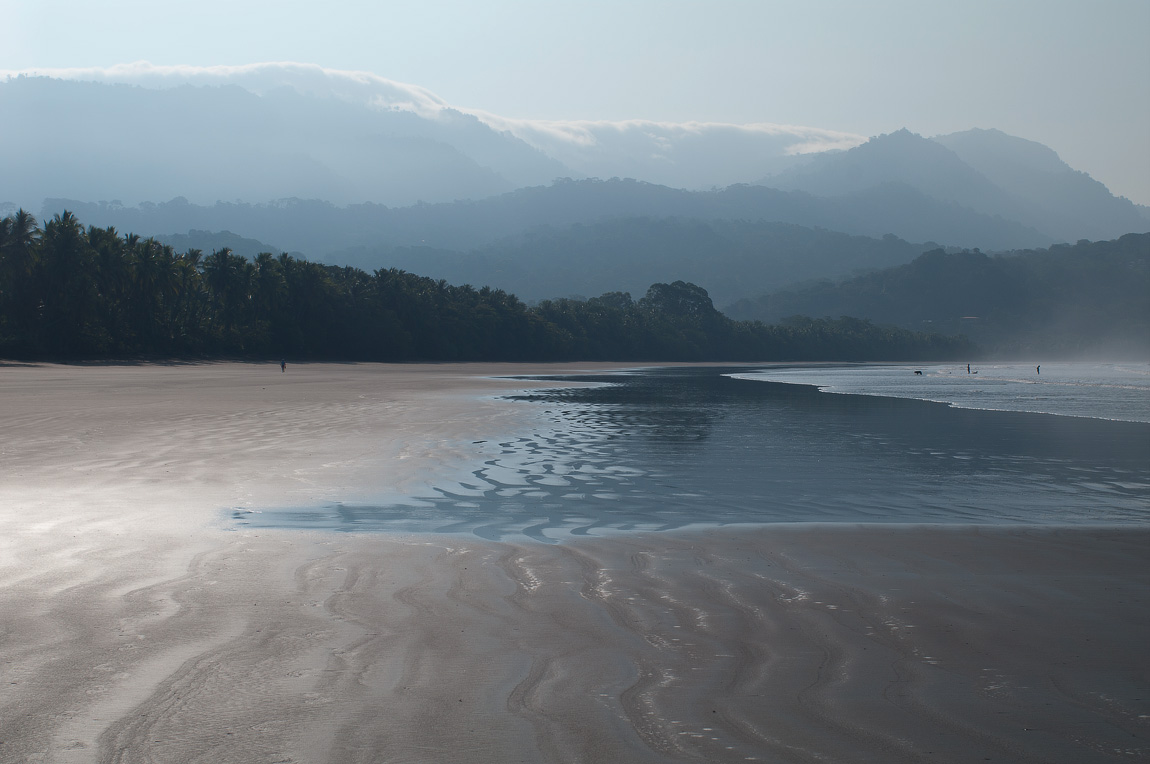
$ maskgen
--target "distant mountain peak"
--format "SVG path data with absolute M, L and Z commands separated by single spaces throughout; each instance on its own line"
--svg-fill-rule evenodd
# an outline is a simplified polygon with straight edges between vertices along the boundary
M 871 138 L 870 141 L 895 140 L 921 140 L 922 136 L 909 130 L 906 126 L 890 133 L 882 134 Z
M 906 184 L 941 201 L 954 201 L 982 212 L 987 211 L 984 202 L 1001 202 L 1002 192 L 945 146 L 903 128 L 894 132 L 873 137 L 866 142 L 845 152 L 817 157 L 814 161 L 771 179 L 767 184 L 787 190 L 800 190 L 822 196 L 854 194 L 889 183 Z
M 1016 214 L 1031 226 L 1068 241 L 1112 238 L 1128 232 L 1143 231 L 1148 227 L 1145 217 L 1138 208 L 1126 199 L 1115 198 L 1103 184 L 1066 164 L 1054 150 L 1040 143 L 1008 134 L 998 129 L 974 129 L 935 137 L 931 140 L 955 153 L 960 159 L 1007 193 L 1025 202 L 1025 207 Z
M 436 137 L 515 185 L 543 184 L 563 175 L 582 177 L 633 177 L 676 187 L 702 189 L 749 181 L 785 166 L 793 156 L 847 148 L 861 143 L 864 137 L 844 131 L 776 123 L 731 124 L 708 122 L 662 122 L 650 120 L 547 120 L 510 118 L 478 109 L 455 107 L 429 90 L 367 72 L 337 70 L 306 63 L 271 62 L 232 66 L 162 66 L 143 61 L 103 68 L 42 69 L 32 72 L 0 71 L 0 90 L 23 74 L 101 84 L 126 83 L 149 89 L 173 89 L 188 85 L 200 89 L 231 85 L 263 97 L 313 99 L 394 117 L 392 123 L 404 116 L 436 133 Z M 492 136 L 521 143 L 535 153 L 534 158 L 517 149 L 515 160 L 504 166 L 495 161 L 507 153 L 505 146 L 493 146 Z M 71 193 L 59 188 L 45 195 L 49 196 Z M 186 191 L 174 188 L 168 196 Z
M 796 192 L 786 203 L 845 211 L 817 220 L 853 232 L 872 233 L 877 220 L 899 220 L 901 225 L 877 231 L 908 231 L 950 243 L 998 241 L 1020 236 L 1040 241 L 1110 238 L 1147 228 L 1147 210 L 1113 197 L 1103 185 L 1069 167 L 1048 147 L 992 129 L 976 129 L 928 139 L 906 127 L 866 140 L 852 133 L 791 125 L 515 119 L 452 106 L 428 90 L 370 74 L 288 62 L 216 67 L 156 66 L 144 62 L 103 69 L 43 70 L 30 77 L 0 70 L 0 108 L 5 138 L 0 143 L 0 201 L 39 210 L 44 199 L 125 200 L 129 205 L 183 196 L 202 206 L 223 199 L 261 204 L 277 198 L 321 199 L 336 205 L 383 204 L 395 207 L 488 198 L 520 188 L 545 186 L 558 178 L 631 178 L 676 189 L 721 189 L 767 177 L 760 185 Z M 867 197 L 867 213 L 844 213 Z M 822 198 L 818 204 L 797 198 L 800 193 Z M 921 204 L 917 221 L 906 210 Z M 630 189 L 609 189 L 622 199 Z M 776 214 L 751 207 L 751 215 Z M 649 214 L 668 214 L 653 206 Z
M 1016 221 L 1055 240 L 1104 239 L 1146 229 L 1146 217 L 1126 199 L 1116 199 L 1105 186 L 1066 165 L 1052 149 L 1040 143 L 1012 136 L 996 129 L 974 129 L 928 139 L 905 128 L 873 138 L 845 152 L 821 155 L 761 182 L 765 185 L 828 197 L 860 194 L 903 184 L 938 201 L 960 205 L 976 212 Z
M 1010 135 L 996 128 L 975 128 L 968 130 L 935 137 L 931 140 L 953 151 L 969 164 L 985 174 L 993 174 L 994 169 L 1004 163 L 1011 165 L 1021 165 L 1037 172 L 1057 173 L 1073 171 L 1054 150 L 1038 142 Z

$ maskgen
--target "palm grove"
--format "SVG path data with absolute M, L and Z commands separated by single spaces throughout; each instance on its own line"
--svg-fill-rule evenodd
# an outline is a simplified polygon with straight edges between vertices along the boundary
M 957 357 L 971 352 L 966 340 L 911 332 L 853 319 L 793 319 L 781 325 L 731 321 L 716 310 L 704 289 L 681 281 L 653 285 L 641 300 L 618 292 L 587 300 L 552 299 L 531 307 L 500 289 L 456 286 L 391 268 L 368 273 L 357 268 L 323 265 L 286 255 L 260 254 L 251 261 L 222 248 L 207 255 L 193 248 L 181 254 L 151 238 L 120 234 L 113 228 L 85 227 L 67 210 L 41 225 L 23 209 L 0 221 L 0 356 L 19 358 L 269 358 L 375 361 L 720 360 L 912 360 Z

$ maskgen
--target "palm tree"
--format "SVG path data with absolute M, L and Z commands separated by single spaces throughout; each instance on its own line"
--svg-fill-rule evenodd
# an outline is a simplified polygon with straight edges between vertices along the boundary
M 198 249 L 190 249 L 183 254 L 176 256 L 174 267 L 174 277 L 175 285 L 170 313 L 173 350 L 182 351 L 201 349 L 198 345 L 202 338 L 209 313 L 207 295 L 204 288 L 204 281 L 201 274 L 202 251 Z
M 0 323 L 5 323 L 14 337 L 26 337 L 37 303 L 37 291 L 32 283 L 35 266 L 35 249 L 40 233 L 33 216 L 21 208 L 13 215 L 0 219 Z
M 273 320 L 283 304 L 287 294 L 287 284 L 282 263 L 273 254 L 264 252 L 257 255 L 254 266 L 253 298 L 256 314 L 260 319 Z
M 243 349 L 245 345 L 241 324 L 250 300 L 250 290 L 255 268 L 241 256 L 234 255 L 230 249 L 225 247 L 214 252 L 205 259 L 203 271 L 217 319 L 220 339 L 233 349 Z
M 100 333 L 95 284 L 90 277 L 94 258 L 85 233 L 74 215 L 66 210 L 58 214 L 44 226 L 39 244 L 40 258 L 37 264 L 40 278 L 40 298 L 42 302 L 42 349 L 50 353 L 64 353 L 70 355 L 89 353 L 98 349 L 95 341 Z
M 21 208 L 15 215 L 5 219 L 9 221 L 5 243 L 6 247 L 13 248 L 17 251 L 25 251 L 30 250 L 40 234 L 35 217 Z
M 113 227 L 101 228 L 90 226 L 87 232 L 88 243 L 94 253 L 95 280 L 103 327 L 111 339 L 113 347 L 120 351 L 128 350 L 131 346 L 126 314 L 130 307 L 129 285 L 130 281 L 129 263 L 124 240 Z

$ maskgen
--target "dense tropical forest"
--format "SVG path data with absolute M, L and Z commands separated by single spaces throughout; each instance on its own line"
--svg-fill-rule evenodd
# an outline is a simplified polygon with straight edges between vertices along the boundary
M 739 302 L 726 309 L 736 319 L 771 321 L 797 313 L 813 315 L 853 315 L 914 330 L 930 329 L 943 333 L 964 333 L 987 352 L 1003 356 L 1142 358 L 1150 351 L 1150 234 L 1131 233 L 1114 240 L 1056 245 L 1046 249 L 1016 251 L 995 255 L 970 250 L 958 252 L 931 250 L 905 265 L 872 272 L 838 283 L 828 281 Z
M 120 234 L 113 228 L 85 227 L 67 210 L 41 225 L 23 209 L 0 221 L 0 356 L 25 359 L 268 358 L 381 361 L 566 360 L 917 360 L 968 357 L 973 349 L 965 339 L 923 334 L 852 319 L 793 319 L 780 325 L 733 321 L 716 311 L 705 289 L 682 281 L 653 285 L 639 301 L 619 291 L 587 300 L 548 300 L 531 307 L 502 290 L 459 286 L 394 269 L 365 270 L 314 263 L 287 255 L 262 253 L 249 260 L 223 248 L 206 255 L 194 248 L 181 253 L 153 239 Z

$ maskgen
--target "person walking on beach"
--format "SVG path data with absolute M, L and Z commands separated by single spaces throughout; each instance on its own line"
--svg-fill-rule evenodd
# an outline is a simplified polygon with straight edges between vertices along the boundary
M 1036 372 L 1039 376 L 1040 374 L 1040 365 L 1036 366 Z
M 286 359 L 281 359 L 281 373 L 286 372 Z

